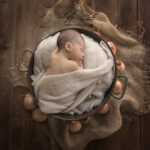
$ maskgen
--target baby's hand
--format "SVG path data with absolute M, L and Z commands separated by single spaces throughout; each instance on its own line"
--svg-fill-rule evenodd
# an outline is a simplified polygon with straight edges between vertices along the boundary
M 83 69 L 83 66 L 79 66 L 79 69 Z
M 83 63 L 81 59 L 78 63 L 78 66 L 83 69 Z

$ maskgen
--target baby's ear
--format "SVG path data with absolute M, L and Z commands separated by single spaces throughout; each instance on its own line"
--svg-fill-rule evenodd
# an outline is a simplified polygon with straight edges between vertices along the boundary
M 68 51 L 72 51 L 72 44 L 70 42 L 66 42 L 65 47 L 66 50 Z

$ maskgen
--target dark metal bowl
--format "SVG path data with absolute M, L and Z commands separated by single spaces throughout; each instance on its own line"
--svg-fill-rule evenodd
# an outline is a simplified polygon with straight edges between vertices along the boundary
M 78 114 L 73 115 L 65 114 L 60 114 L 62 113 L 56 114 L 48 114 L 48 116 L 52 116 L 59 119 L 68 120 L 78 120 L 85 119 L 90 116 L 94 114 L 104 106 L 112 95 L 113 89 L 114 89 L 117 77 L 116 60 L 114 55 L 110 47 L 105 40 L 96 33 L 86 29 L 82 28 L 72 27 L 74 28 L 65 28 L 68 29 L 73 29 L 77 31 L 82 34 L 83 34 L 92 38 L 97 42 L 100 43 L 101 40 L 103 40 L 109 48 L 110 51 L 113 57 L 114 63 L 114 69 L 115 73 L 114 74 L 114 78 L 110 87 L 106 92 L 102 101 L 99 105 L 95 107 L 91 110 L 82 114 L 78 115 Z M 37 48 L 36 48 L 32 54 L 28 67 L 27 74 L 27 80 L 29 87 L 31 93 L 34 99 L 38 106 L 38 101 L 35 96 L 34 91 L 32 84 L 31 75 L 35 74 L 34 73 L 33 69 L 34 65 L 34 52 L 35 52 Z M 56 34 L 58 32 L 60 32 L 66 29 L 63 29 L 51 34 L 45 38 L 45 39 Z

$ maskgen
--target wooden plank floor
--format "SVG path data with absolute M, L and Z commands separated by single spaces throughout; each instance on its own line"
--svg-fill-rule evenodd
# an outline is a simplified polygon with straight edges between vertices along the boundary
M 47 123 L 39 124 L 32 120 L 31 113 L 24 109 L 23 104 L 23 98 L 27 90 L 23 88 L 13 88 L 8 81 L 6 76 L 7 68 L 15 65 L 16 58 L 22 53 L 23 49 L 29 47 L 34 49 L 36 45 L 40 40 L 41 36 L 40 28 L 41 28 L 40 24 L 44 15 L 45 8 L 49 8 L 53 6 L 53 4 L 57 2 L 57 0 L 20 0 L 2 0 L 0 3 L 0 11 L 2 12 L 0 16 L 0 73 L 1 71 L 0 78 L 0 138 L 0 149 L 3 150 L 50 150 L 49 140 L 48 138 L 49 136 L 43 127 L 47 126 Z M 144 43 L 150 44 L 150 24 L 149 20 L 150 16 L 150 1 L 148 0 L 87 0 L 88 5 L 97 11 L 101 11 L 107 14 L 113 24 L 126 30 L 132 31 L 135 34 L 141 34 L 145 28 L 146 31 L 143 37 Z M 150 114 L 140 116 L 134 116 L 133 121 L 129 122 L 124 120 L 124 124 L 120 130 L 109 137 L 105 139 L 92 141 L 86 146 L 85 150 L 131 150 L 149 150 L 150 144 L 150 133 L 149 129 L 150 123 Z M 144 28 L 140 28 L 141 24 Z

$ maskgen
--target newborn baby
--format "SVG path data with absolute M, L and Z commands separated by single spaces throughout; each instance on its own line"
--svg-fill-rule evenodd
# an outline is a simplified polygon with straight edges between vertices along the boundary
M 102 102 L 104 95 L 105 91 L 109 88 L 112 82 L 111 76 L 112 74 L 113 61 L 110 56 L 110 58 L 103 59 L 104 62 L 96 64 L 98 62 L 94 58 L 99 52 L 103 52 L 103 49 L 100 47 L 94 46 L 89 49 L 84 47 L 88 46 L 86 42 L 86 37 L 82 36 L 75 30 L 68 29 L 63 31 L 59 34 L 55 40 L 50 37 L 41 43 L 35 54 L 34 68 L 37 74 L 32 75 L 34 91 L 36 97 L 38 101 L 38 106 L 42 113 L 50 114 L 54 114 L 61 113 L 73 115 L 74 114 L 81 114 L 85 112 L 89 111 Z M 94 52 L 94 55 L 92 55 L 94 63 L 95 61 L 95 68 L 87 69 L 85 61 L 87 58 L 87 52 Z M 44 70 L 41 69 L 41 61 L 46 64 Z M 101 109 L 101 115 L 109 111 L 109 105 L 108 110 L 102 111 L 104 109 Z M 83 58 L 84 60 L 84 69 L 83 69 Z M 92 53 L 88 53 L 90 58 L 91 54 Z M 108 80 L 106 82 L 105 76 Z M 53 48 L 57 46 L 57 49 Z M 102 56 L 98 57 L 102 59 Z M 96 47 L 97 51 L 94 50 Z M 90 43 L 90 39 L 88 42 Z M 48 60 L 47 56 L 48 54 Z
M 61 32 L 60 33 L 57 40 L 57 48 L 51 53 L 49 62 L 49 66 L 47 70 L 46 75 L 62 74 L 65 73 L 71 72 L 76 70 L 83 69 L 83 65 L 84 51 L 86 47 L 85 42 L 82 36 L 77 31 L 70 29 L 68 29 Z

